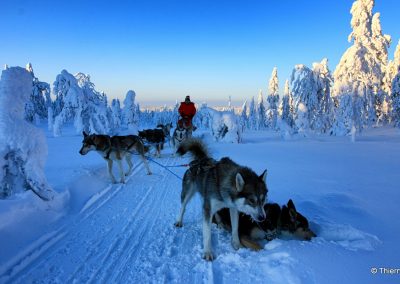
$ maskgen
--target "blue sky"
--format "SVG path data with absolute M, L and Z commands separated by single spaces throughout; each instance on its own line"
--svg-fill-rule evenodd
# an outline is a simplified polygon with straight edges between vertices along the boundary
M 143 104 L 173 103 L 188 94 L 197 102 L 227 101 L 228 96 L 239 102 L 257 95 L 259 89 L 266 91 L 273 66 L 277 67 L 281 87 L 289 76 L 295 64 L 305 64 L 309 66 L 325 57 L 329 59 L 330 70 L 334 70 L 342 54 L 351 45 L 346 41 L 350 30 L 350 10 L 353 0 L 323 1 L 316 0 L 244 1 L 68 1 L 42 1 L 0 0 L 0 65 L 22 66 L 31 61 L 37 78 L 52 83 L 63 68 L 71 73 L 82 72 L 90 74 L 97 89 L 105 92 L 110 97 L 124 97 L 128 89 L 136 90 L 137 100 Z M 376 0 L 374 12 L 380 12 L 383 32 L 392 36 L 392 44 L 389 57 L 393 57 L 394 48 L 400 37 L 400 23 L 398 16 L 400 0 Z

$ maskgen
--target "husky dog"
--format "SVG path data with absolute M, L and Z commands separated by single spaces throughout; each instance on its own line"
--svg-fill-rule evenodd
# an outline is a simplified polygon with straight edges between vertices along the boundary
M 161 151 L 163 147 L 165 140 L 165 135 L 163 130 L 161 129 L 145 129 L 147 130 L 139 131 L 139 137 L 145 140 L 150 144 L 155 146 L 156 150 L 155 156 L 161 157 Z
M 181 211 L 174 226 L 182 227 L 182 221 L 186 206 L 195 193 L 199 192 L 203 200 L 203 231 L 204 259 L 210 261 L 214 258 L 212 253 L 211 240 L 211 224 L 214 213 L 223 208 L 229 208 L 230 218 L 232 226 L 232 244 L 235 249 L 239 249 L 241 245 L 238 232 L 239 211 L 248 214 L 256 221 L 260 222 L 264 220 L 266 216 L 263 206 L 267 197 L 266 176 L 268 175 L 266 170 L 259 176 L 249 168 L 238 165 L 230 159 L 226 157 L 218 161 L 213 160 L 208 154 L 202 142 L 194 139 L 190 139 L 180 144 L 177 153 L 181 155 L 190 152 L 193 156 L 193 160 L 190 164 L 190 168 L 185 172 L 182 183 L 181 202 Z
M 240 213 L 239 218 L 239 235 L 241 243 L 246 247 L 255 250 L 260 250 L 261 246 L 256 241 L 264 239 L 271 240 L 277 237 L 288 235 L 303 240 L 310 240 L 317 235 L 309 228 L 308 220 L 296 210 L 295 206 L 292 200 L 290 199 L 287 204 L 281 207 L 276 203 L 268 203 L 263 206 L 267 216 L 265 220 L 261 222 L 254 222 L 249 215 Z M 222 209 L 214 215 L 213 222 L 227 231 L 231 231 L 231 224 L 228 209 Z
M 170 144 L 171 137 L 170 132 L 173 126 L 171 122 L 164 125 L 165 124 L 159 124 L 158 123 L 157 128 L 161 128 L 159 129 L 163 130 L 164 135 L 165 139 L 169 141 Z
M 188 129 L 179 124 L 177 124 L 177 126 L 175 129 L 173 133 L 172 140 L 172 144 L 175 150 L 177 150 L 180 144 L 181 143 L 186 140 L 190 138 L 191 138 L 191 131 Z
M 125 176 L 131 175 L 132 167 L 131 154 L 135 151 L 139 154 L 147 170 L 147 174 L 151 174 L 147 161 L 144 156 L 146 150 L 140 138 L 136 135 L 118 136 L 111 137 L 107 135 L 88 134 L 84 131 L 83 134 L 84 138 L 82 142 L 83 144 L 79 152 L 81 155 L 85 155 L 89 152 L 93 150 L 100 154 L 108 163 L 108 170 L 113 183 L 117 183 L 112 171 L 113 161 L 117 161 L 121 178 L 120 182 L 124 183 L 125 181 L 122 164 L 122 160 L 124 157 L 128 165 L 129 169 Z

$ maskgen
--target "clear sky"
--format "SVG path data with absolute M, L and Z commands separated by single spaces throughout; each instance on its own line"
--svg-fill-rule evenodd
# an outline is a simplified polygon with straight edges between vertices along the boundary
M 334 70 L 342 54 L 351 45 L 346 41 L 350 30 L 350 10 L 353 0 L 291 0 L 195 1 L 154 0 L 132 1 L 66 1 L 0 0 L 0 65 L 23 66 L 28 62 L 32 63 L 36 77 L 52 84 L 63 68 L 72 73 L 83 72 L 89 74 L 97 89 L 104 92 L 110 97 L 124 97 L 129 88 L 137 92 L 137 100 L 143 104 L 166 102 L 171 104 L 189 94 L 195 102 L 226 101 L 229 95 L 235 102 L 257 96 L 259 88 L 266 92 L 272 69 L 276 65 L 281 87 L 290 75 L 295 64 L 309 65 L 325 57 L 329 59 L 330 70 Z M 393 57 L 394 48 L 400 37 L 400 0 L 376 0 L 374 12 L 380 12 L 383 32 L 392 36 L 392 45 L 389 58 Z

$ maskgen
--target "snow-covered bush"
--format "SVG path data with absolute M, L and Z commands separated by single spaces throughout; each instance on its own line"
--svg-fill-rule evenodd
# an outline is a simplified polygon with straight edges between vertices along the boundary
M 215 140 L 222 142 L 239 143 L 242 141 L 241 130 L 238 120 L 237 116 L 233 112 L 229 111 L 218 111 L 208 107 L 205 111 L 207 111 L 210 117 L 211 121 L 211 128 L 212 134 Z
M 25 106 L 32 91 L 32 74 L 28 71 L 20 67 L 14 67 L 6 69 L 2 73 L 0 83 L 0 192 L 0 197 L 5 198 L 15 194 L 20 193 L 26 190 L 31 190 L 41 198 L 45 200 L 51 200 L 54 196 L 54 192 L 48 184 L 45 177 L 44 172 L 45 161 L 47 154 L 47 144 L 44 134 L 38 129 L 24 120 L 25 110 Z

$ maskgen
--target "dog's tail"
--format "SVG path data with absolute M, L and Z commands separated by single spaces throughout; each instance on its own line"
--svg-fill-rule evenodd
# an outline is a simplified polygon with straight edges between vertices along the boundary
M 202 141 L 198 139 L 194 139 L 192 138 L 185 141 L 180 144 L 177 150 L 177 154 L 182 155 L 187 154 L 185 153 L 189 152 L 193 155 L 193 159 L 195 160 L 199 160 L 210 157 L 209 156 L 209 155 L 206 147 Z

